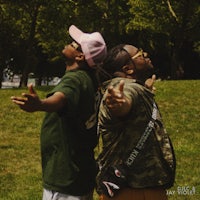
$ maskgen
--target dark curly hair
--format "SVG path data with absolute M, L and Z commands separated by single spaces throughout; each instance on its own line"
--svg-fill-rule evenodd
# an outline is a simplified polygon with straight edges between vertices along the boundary
M 114 77 L 114 72 L 119 72 L 121 71 L 123 66 L 127 65 L 128 63 L 132 62 L 132 60 L 129 54 L 124 48 L 125 44 L 119 44 L 111 49 L 108 53 L 106 58 L 101 66 L 101 70 L 99 70 L 99 74 L 98 75 L 101 83 L 102 82 L 103 82 L 110 79 L 110 78 Z

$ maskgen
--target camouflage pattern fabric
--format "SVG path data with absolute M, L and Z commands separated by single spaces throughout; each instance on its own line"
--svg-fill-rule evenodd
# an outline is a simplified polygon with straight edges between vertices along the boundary
M 108 176 L 108 172 L 110 168 L 115 166 L 124 165 L 125 160 L 137 143 L 142 135 L 151 117 L 153 108 L 154 96 L 151 91 L 136 82 L 132 79 L 124 79 L 125 83 L 124 92 L 127 97 L 132 99 L 133 104 L 130 112 L 127 116 L 119 118 L 117 117 L 113 117 L 104 103 L 104 96 L 100 105 L 99 120 L 99 133 L 102 138 L 103 146 L 102 151 L 98 158 L 99 170 L 97 177 L 97 191 L 100 195 L 103 193 L 101 185 L 106 176 Z M 131 167 L 126 170 L 127 177 L 126 178 L 126 186 L 133 188 L 146 188 L 159 187 L 168 188 L 172 186 L 174 182 L 176 164 L 175 161 L 175 157 L 172 144 L 168 135 L 164 127 L 160 112 L 157 109 L 155 125 L 155 129 L 147 140 L 142 150 L 139 154 Z M 105 84 L 105 91 L 109 84 L 116 85 L 123 78 L 116 78 Z

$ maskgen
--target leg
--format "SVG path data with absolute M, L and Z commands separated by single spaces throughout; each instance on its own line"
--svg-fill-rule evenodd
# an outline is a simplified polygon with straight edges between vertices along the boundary
M 117 194 L 117 195 L 112 198 L 110 198 L 105 195 L 100 195 L 99 200 L 167 200 L 167 198 L 166 191 L 163 189 L 135 189 L 127 188 L 122 190 Z
M 60 193 L 52 191 L 51 191 L 44 189 L 43 195 L 43 199 L 41 200 L 93 200 L 93 191 L 86 195 L 80 196 L 74 196 Z

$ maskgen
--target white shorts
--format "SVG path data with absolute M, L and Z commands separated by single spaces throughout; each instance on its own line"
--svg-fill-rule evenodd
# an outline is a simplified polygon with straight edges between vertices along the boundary
M 73 196 L 65 194 L 64 194 L 57 192 L 52 191 L 45 189 L 44 188 L 43 195 L 43 199 L 41 200 L 93 200 L 93 191 L 86 195 L 82 196 Z

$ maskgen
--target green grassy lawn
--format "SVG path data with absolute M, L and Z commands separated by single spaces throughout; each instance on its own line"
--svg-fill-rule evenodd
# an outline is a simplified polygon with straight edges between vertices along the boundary
M 40 145 L 39 141 L 40 133 L 40 128 L 44 113 L 40 112 L 30 114 L 22 111 L 10 101 L 10 96 L 14 95 L 18 95 L 27 90 L 25 89 L 0 89 L 0 175 L 0 200 L 40 200 L 42 196 L 41 166 L 40 163 Z M 156 82 L 156 98 L 163 116 L 164 122 L 173 142 L 177 159 L 177 167 L 176 182 L 174 187 L 168 190 L 169 198 L 171 200 L 196 200 L 200 199 L 200 156 L 199 152 L 200 136 L 200 128 L 199 124 L 200 116 L 200 80 L 192 80 L 190 81 L 164 81 Z M 40 97 L 44 97 L 49 88 L 38 88 L 37 90 Z M 95 194 L 95 200 L 97 200 L 97 195 Z M 191 191 L 191 194 L 187 193 Z

